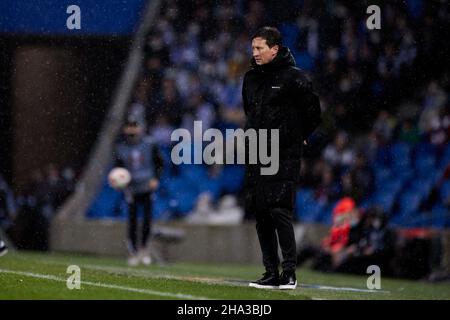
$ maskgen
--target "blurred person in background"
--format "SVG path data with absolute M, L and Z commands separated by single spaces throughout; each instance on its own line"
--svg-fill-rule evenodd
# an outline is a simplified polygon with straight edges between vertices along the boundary
M 18 249 L 45 251 L 49 248 L 49 227 L 50 221 L 53 215 L 53 201 L 48 182 L 50 178 L 43 175 L 43 170 L 35 169 L 31 175 L 31 180 L 21 192 L 17 196 L 17 202 L 18 214 L 14 221 L 13 239 Z M 51 164 L 47 166 L 47 170 L 55 167 Z
M 3 178 L 0 173 L 0 229 L 6 230 L 10 228 L 11 223 L 11 219 L 15 214 L 15 208 L 14 197 L 7 183 Z M 0 234 L 0 256 L 5 255 L 8 251 L 6 244 L 2 239 Z
M 124 140 L 116 146 L 115 155 L 115 165 L 118 167 L 125 167 L 130 173 L 132 178 L 130 184 L 124 191 L 126 201 L 128 205 L 128 249 L 129 253 L 128 264 L 131 266 L 136 266 L 141 262 L 145 265 L 151 264 L 151 256 L 148 247 L 148 242 L 151 230 L 152 214 L 152 193 L 157 190 L 162 169 L 163 161 L 156 144 L 152 138 L 144 135 L 145 130 L 141 120 L 129 115 L 123 128 Z M 141 246 L 138 245 L 138 206 L 143 206 L 143 220 Z
M 11 219 L 15 216 L 16 210 L 15 201 L 13 193 L 7 183 L 4 179 L 0 173 L 0 226 L 3 230 L 7 230 L 11 225 Z
M 322 167 L 322 171 L 319 177 L 320 181 L 316 187 L 314 192 L 314 196 L 316 201 L 321 204 L 325 204 L 334 201 L 338 199 L 341 192 L 341 189 L 339 185 L 335 180 L 335 176 L 334 172 L 332 168 L 329 164 L 325 163 Z
M 323 156 L 326 161 L 331 164 L 334 168 L 347 167 L 351 165 L 354 160 L 354 152 L 349 144 L 348 139 L 348 134 L 341 130 L 336 136 L 333 142 L 326 147 L 323 152 Z
M 350 220 L 351 227 L 347 246 L 340 256 L 335 267 L 335 272 L 344 272 L 361 274 L 365 274 L 368 266 L 373 265 L 379 266 L 385 275 L 392 275 L 391 261 L 394 256 L 395 250 L 395 234 L 388 226 L 388 220 L 386 215 L 377 207 L 371 207 L 364 214 L 358 211 L 354 211 Z
M 5 243 L 5 242 L 1 240 L 1 237 L 0 240 L 0 257 L 4 255 L 8 252 L 8 248 Z
M 307 246 L 298 252 L 297 261 L 298 266 L 300 266 L 310 259 L 313 259 L 313 269 L 326 272 L 332 272 L 340 264 L 343 255 L 349 242 L 350 232 L 352 224 L 352 219 L 355 215 L 357 210 L 355 202 L 351 197 L 345 197 L 340 200 L 333 209 L 333 219 L 331 228 L 328 235 L 321 242 L 320 247 L 312 246 Z

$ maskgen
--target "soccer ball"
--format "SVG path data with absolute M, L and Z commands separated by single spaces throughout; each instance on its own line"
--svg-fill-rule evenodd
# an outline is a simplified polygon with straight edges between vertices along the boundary
M 131 180 L 131 175 L 129 171 L 127 169 L 119 167 L 117 167 L 112 169 L 108 175 L 108 181 L 110 186 L 115 189 L 120 190 L 126 188 L 129 184 Z

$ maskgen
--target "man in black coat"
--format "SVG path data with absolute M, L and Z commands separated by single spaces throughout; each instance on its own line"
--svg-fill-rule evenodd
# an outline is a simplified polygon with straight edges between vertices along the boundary
M 256 227 L 266 271 L 261 279 L 251 283 L 250 287 L 265 288 L 295 289 L 297 284 L 295 272 L 296 262 L 296 243 L 292 224 L 296 189 L 295 187 L 300 177 L 300 160 L 303 146 L 306 142 L 309 135 L 314 131 L 321 121 L 319 97 L 312 91 L 312 85 L 303 72 L 295 66 L 295 61 L 288 47 L 283 46 L 280 32 L 276 28 L 262 27 L 252 38 L 252 48 L 253 56 L 251 69 L 245 74 L 243 86 L 243 105 L 247 120 L 245 129 L 268 129 L 278 129 L 279 137 L 277 149 L 269 152 L 279 152 L 279 169 L 274 175 L 261 175 L 261 163 L 246 165 L 245 194 L 245 208 L 256 216 Z M 281 277 L 279 273 L 278 241 L 279 242 L 283 257 Z

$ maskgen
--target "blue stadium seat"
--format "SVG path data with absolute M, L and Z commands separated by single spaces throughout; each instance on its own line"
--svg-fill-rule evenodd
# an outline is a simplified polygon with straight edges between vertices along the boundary
M 390 213 L 394 205 L 396 199 L 395 195 L 389 192 L 383 191 L 382 190 L 376 192 L 373 197 L 372 204 L 381 207 L 386 214 Z
M 450 164 L 450 143 L 448 143 L 444 149 L 442 154 L 440 158 L 439 167 L 439 168 L 443 168 Z
M 332 203 L 324 206 L 323 207 L 319 214 L 317 221 L 319 223 L 330 225 L 332 224 L 332 213 L 334 206 L 335 208 L 336 203 Z
M 399 143 L 394 143 L 391 147 L 390 152 L 391 166 L 396 170 L 408 168 L 412 167 L 411 166 L 411 147 L 409 144 L 401 142 L 397 142 Z
M 214 200 L 218 200 L 221 194 L 222 190 L 222 185 L 220 179 L 216 178 L 209 178 L 209 177 L 206 179 L 202 179 L 198 181 L 198 188 L 200 193 L 205 192 L 209 192 Z
M 169 198 L 164 197 L 164 196 L 157 195 L 154 197 L 153 206 L 153 210 L 152 215 L 154 220 L 160 220 L 164 218 L 168 218 L 170 217 L 166 214 L 170 212 L 170 207 Z
M 172 194 L 169 200 L 169 204 L 172 211 L 176 212 L 177 214 L 186 215 L 192 211 L 195 205 L 197 198 L 198 194 L 188 189 L 184 189 Z
M 415 212 L 408 215 L 404 215 L 402 225 L 404 227 L 416 228 L 427 227 L 431 225 L 431 216 L 429 213 L 425 212 Z
M 381 185 L 379 190 L 385 191 L 385 192 L 393 194 L 394 196 L 398 194 L 400 191 L 403 185 L 403 181 L 401 179 L 397 179 L 394 177 L 384 181 L 383 185 Z
M 412 212 L 400 211 L 395 211 L 391 216 L 389 220 L 389 222 L 392 226 L 411 227 L 415 227 L 417 222 L 418 215 L 417 212 L 411 211 Z
M 414 150 L 414 157 L 417 158 L 425 155 L 429 155 L 433 157 L 434 158 L 436 158 L 436 150 L 437 152 L 436 146 L 430 143 L 426 142 L 422 142 L 422 143 L 417 144 Z
M 440 204 L 438 204 L 433 208 L 431 212 L 432 218 L 432 226 L 437 228 L 441 228 L 450 227 L 450 216 L 449 209 L 444 206 Z
M 306 202 L 314 200 L 313 199 L 314 190 L 307 188 L 304 189 L 299 189 L 296 194 L 296 206 L 298 207 L 302 207 Z
M 320 204 L 312 199 L 310 199 L 306 201 L 301 205 L 296 207 L 296 212 L 297 218 L 299 222 L 308 223 L 313 223 L 318 222 L 319 216 L 324 206 Z
M 406 190 L 417 193 L 421 194 L 423 198 L 427 197 L 430 193 L 433 187 L 434 180 L 434 175 L 431 171 L 428 177 L 418 178 L 414 178 L 407 186 Z
M 197 188 L 191 184 L 189 180 L 180 176 L 176 176 L 178 177 L 173 177 L 167 181 L 167 189 L 168 193 L 169 203 L 173 211 L 183 214 L 183 215 L 189 213 L 193 208 L 195 204 L 199 192 Z
M 414 154 L 414 161 L 415 173 L 418 177 L 430 179 L 434 179 L 438 173 L 438 164 L 436 160 L 437 152 L 436 146 L 429 143 L 420 143 L 415 147 Z
M 400 195 L 399 200 L 399 208 L 401 213 L 404 214 L 409 214 L 418 210 L 420 205 L 423 198 L 423 196 L 421 193 L 414 190 L 407 190 L 406 192 Z
M 124 203 L 123 193 L 119 192 L 115 190 L 110 187 L 105 179 L 103 183 L 102 187 L 96 197 L 87 211 L 87 217 L 92 218 L 124 218 L 126 214 Z
M 195 184 L 197 180 L 207 178 L 207 174 L 208 175 L 206 166 L 202 164 L 182 164 L 178 166 L 179 170 L 181 176 L 186 179 Z
M 411 167 L 404 167 L 402 168 L 397 168 L 395 171 L 395 177 L 398 179 L 402 180 L 404 184 L 408 183 L 410 181 L 414 178 L 415 173 L 413 168 Z
M 430 173 L 434 173 L 436 171 L 436 167 L 435 165 L 436 161 L 434 154 L 428 154 L 424 153 L 424 154 L 417 155 L 415 160 L 414 167 L 415 165 L 416 174 L 421 177 L 424 177 L 429 176 Z
M 298 66 L 303 70 L 305 70 L 309 71 L 313 70 L 315 65 L 314 60 L 314 58 L 305 50 L 303 50 L 299 52 L 294 52 L 294 57 Z
M 383 185 L 385 181 L 389 179 L 391 175 L 391 169 L 387 167 L 383 166 L 375 166 L 374 169 L 375 183 L 377 187 L 377 188 Z
M 225 165 L 219 177 L 221 184 L 222 188 L 222 192 L 229 193 L 236 193 L 240 191 L 243 185 L 245 174 L 245 169 L 243 165 L 239 165 L 235 164 L 234 165 L 230 164 L 231 165 Z
M 391 161 L 391 147 L 388 145 L 380 147 L 379 147 L 376 152 L 375 159 L 375 166 L 378 167 L 390 167 Z
M 298 26 L 296 23 L 292 22 L 286 22 L 281 25 L 280 30 L 283 36 L 283 40 L 284 44 L 290 48 L 295 48 L 297 47 L 297 43 L 300 31 Z
M 450 180 L 446 180 L 441 187 L 440 192 L 439 190 L 441 201 L 444 201 L 450 197 Z

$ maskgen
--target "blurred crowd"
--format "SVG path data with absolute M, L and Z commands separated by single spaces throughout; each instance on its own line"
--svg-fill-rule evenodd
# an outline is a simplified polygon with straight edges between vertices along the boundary
M 173 129 L 181 127 L 193 131 L 193 120 L 201 120 L 205 131 L 210 127 L 222 129 L 241 127 L 244 122 L 241 97 L 242 78 L 249 65 L 251 56 L 250 45 L 252 32 L 264 25 L 275 25 L 282 31 L 285 44 L 290 47 L 299 67 L 308 72 L 320 94 L 324 121 L 320 129 L 311 138 L 311 146 L 306 148 L 301 170 L 303 178 L 300 188 L 313 188 L 315 200 L 321 204 L 330 204 L 345 196 L 351 196 L 359 204 L 374 193 L 376 176 L 374 170 L 383 147 L 399 142 L 407 143 L 413 148 L 420 143 L 435 146 L 436 157 L 441 159 L 449 142 L 450 128 L 448 71 L 438 63 L 447 59 L 441 32 L 449 25 L 449 9 L 444 2 L 413 0 L 396 3 L 381 2 L 381 30 L 366 29 L 366 4 L 343 1 L 288 1 L 284 3 L 255 1 L 167 1 L 163 3 L 159 18 L 146 39 L 145 60 L 139 82 L 135 90 L 128 112 L 145 119 L 149 131 L 162 146 L 171 146 L 170 135 Z M 436 175 L 442 175 L 444 168 L 436 162 Z
M 263 25 L 278 26 L 284 37 L 284 43 L 290 47 L 299 67 L 307 72 L 320 96 L 324 122 L 310 139 L 309 146 L 305 147 L 301 170 L 302 180 L 298 190 L 311 190 L 314 204 L 335 206 L 340 199 L 350 197 L 357 207 L 368 208 L 372 203 L 367 200 L 377 193 L 385 166 L 383 152 L 389 146 L 403 142 L 418 154 L 422 145 L 432 148 L 434 160 L 429 168 L 435 177 L 421 202 L 421 209 L 443 208 L 448 211 L 450 204 L 450 113 L 448 65 L 443 64 L 450 54 L 443 31 L 449 30 L 450 16 L 449 6 L 443 1 L 408 0 L 399 2 L 378 1 L 381 11 L 381 30 L 366 29 L 366 2 L 294 0 L 265 2 L 254 0 L 223 1 L 201 0 L 178 1 L 165 0 L 151 32 L 146 37 L 142 70 L 126 113 L 142 119 L 150 133 L 162 148 L 171 148 L 170 134 L 177 128 L 193 129 L 193 120 L 201 120 L 203 130 L 213 127 L 221 129 L 242 127 L 245 120 L 242 108 L 241 91 L 243 76 L 250 66 L 251 50 L 251 34 Z M 60 171 L 53 164 L 44 170 L 35 172 L 29 186 L 14 198 L 4 181 L 0 178 L 0 222 L 6 227 L 11 219 L 39 215 L 44 224 L 41 228 L 45 232 L 45 223 L 74 189 L 74 172 L 69 167 Z M 31 243 L 27 224 L 23 223 L 17 234 L 24 247 L 44 244 Z M 379 211 L 362 222 L 368 226 L 379 220 Z M 399 172 L 392 167 L 387 179 L 396 177 Z M 220 167 L 212 166 L 212 176 L 219 176 Z M 364 253 L 368 250 L 353 246 L 350 251 Z M 330 225 L 334 223 L 335 215 L 330 209 Z M 332 263 L 325 268 L 337 268 Z
M 42 170 L 34 170 L 31 181 L 20 190 L 14 193 L 4 179 L 0 175 L 0 226 L 11 238 L 17 247 L 21 249 L 36 250 L 48 250 L 48 235 L 50 222 L 54 217 L 61 206 L 70 194 L 74 191 L 75 185 L 75 173 L 72 168 L 66 167 L 61 170 L 54 164 L 50 164 Z
M 390 227 L 386 215 L 377 208 L 370 208 L 366 210 L 357 207 L 355 201 L 349 197 L 344 197 L 334 206 L 332 214 L 332 224 L 327 235 L 321 240 L 320 245 L 303 243 L 299 246 L 297 263 L 301 266 L 312 259 L 311 266 L 314 270 L 325 272 L 338 272 L 364 274 L 372 272 L 368 270 L 368 266 L 377 266 L 384 276 L 409 278 L 436 281 L 448 280 L 449 276 L 443 267 L 443 253 L 442 244 L 439 234 L 434 229 L 423 230 L 415 229 L 395 230 Z
M 381 2 L 381 30 L 366 29 L 366 2 L 296 0 L 279 2 L 245 1 L 174 1 L 166 0 L 153 30 L 147 35 L 143 70 L 128 111 L 145 120 L 149 131 L 162 146 L 169 147 L 171 130 L 181 127 L 193 131 L 193 120 L 202 120 L 204 130 L 212 127 L 220 129 L 242 127 L 245 120 L 242 108 L 241 93 L 242 78 L 250 66 L 252 33 L 262 26 L 271 25 L 279 28 L 299 67 L 307 72 L 320 96 L 324 121 L 305 148 L 301 168 L 302 179 L 299 189 L 300 198 L 311 196 L 309 207 L 298 200 L 296 218 L 304 222 L 325 222 L 331 225 L 330 234 L 319 247 L 307 247 L 299 252 L 299 264 L 313 257 L 315 268 L 325 271 L 367 272 L 361 268 L 370 264 L 379 264 L 387 274 L 417 278 L 429 275 L 440 266 L 440 242 L 434 233 L 419 234 L 424 229 L 412 229 L 411 233 L 392 232 L 389 219 L 395 216 L 396 225 L 411 227 L 430 225 L 428 220 L 425 224 L 413 224 L 419 211 L 433 211 L 433 227 L 450 227 L 449 210 L 450 186 L 450 112 L 448 67 L 442 66 L 449 53 L 442 32 L 449 29 L 450 8 L 442 1 L 409 0 L 400 2 Z M 352 202 L 352 209 L 342 209 L 342 202 Z M 424 260 L 420 270 L 414 267 L 414 261 Z M 308 208 L 319 213 L 311 219 Z M 245 218 L 252 218 L 251 213 L 245 212 Z

